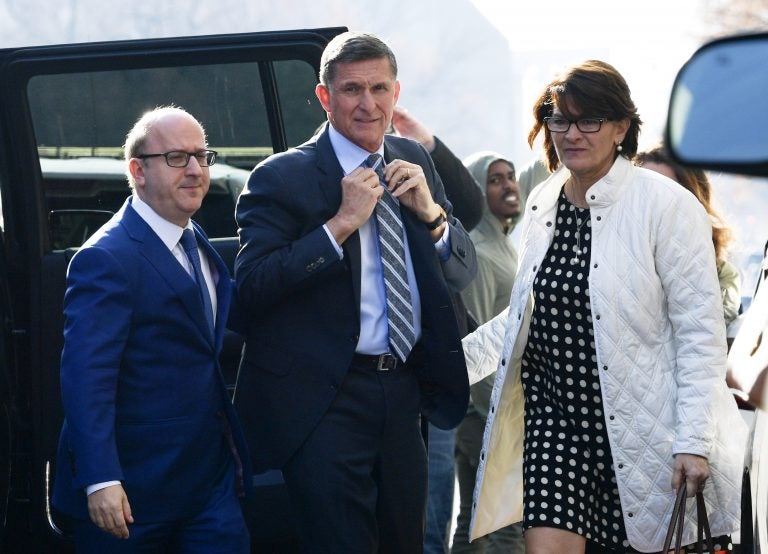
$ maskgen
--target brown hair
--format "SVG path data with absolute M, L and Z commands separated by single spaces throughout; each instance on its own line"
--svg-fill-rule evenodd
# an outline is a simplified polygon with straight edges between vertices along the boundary
M 664 145 L 658 145 L 643 152 L 638 153 L 634 161 L 636 165 L 642 166 L 646 163 L 663 164 L 671 168 L 675 176 L 675 180 L 695 196 L 703 206 L 710 217 L 712 225 L 712 235 L 717 261 L 723 260 L 729 244 L 732 239 L 732 233 L 723 219 L 714 209 L 711 204 L 711 185 L 704 171 L 700 169 L 684 167 L 673 160 Z
M 618 121 L 626 118 L 630 120 L 630 125 L 623 141 L 621 155 L 631 160 L 637 151 L 639 133 L 642 122 L 633 103 L 627 83 L 618 71 L 611 65 L 598 60 L 589 60 L 571 68 L 548 84 L 535 103 L 533 109 L 535 123 L 528 135 L 528 141 L 531 148 L 540 131 L 544 129 L 544 149 L 549 171 L 555 171 L 560 163 L 549 131 L 544 123 L 544 118 L 552 115 L 554 107 L 558 107 L 565 117 L 572 119 L 583 117 L 606 117 L 611 120 Z M 574 114 L 568 109 L 569 103 L 580 112 Z

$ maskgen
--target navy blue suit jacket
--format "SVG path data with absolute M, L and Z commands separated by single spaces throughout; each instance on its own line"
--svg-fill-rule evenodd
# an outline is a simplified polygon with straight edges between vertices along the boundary
M 232 455 L 226 441 L 222 443 L 223 431 L 231 432 L 243 463 L 249 465 L 242 435 L 219 370 L 218 359 L 234 285 L 222 260 L 210 245 L 201 229 L 194 223 L 196 233 L 219 277 L 216 287 L 218 301 L 216 333 L 212 337 L 204 315 L 197 285 L 148 224 L 134 211 L 130 201 L 75 254 L 69 266 L 64 306 L 66 320 L 61 369 L 61 386 L 65 415 L 57 457 L 53 505 L 74 517 L 87 518 L 86 486 L 112 480 L 122 480 L 136 523 L 176 520 L 197 513 L 203 507 Z
M 234 402 L 251 445 L 256 471 L 282 467 L 316 425 L 333 400 L 351 362 L 359 336 L 360 279 L 360 245 L 357 231 L 342 245 L 344 257 L 340 259 L 322 225 L 336 213 L 341 203 L 342 169 L 334 153 L 327 129 L 300 147 L 271 157 L 255 168 L 239 200 L 237 210 L 241 247 L 234 266 L 242 308 L 249 318 L 249 327 Z M 460 222 L 453 217 L 440 180 L 425 149 L 409 139 L 387 136 L 384 143 L 385 160 L 402 159 L 422 165 L 435 201 L 446 209 L 451 227 L 451 257 L 441 263 L 428 229 L 410 210 L 401 208 L 421 301 L 422 317 L 422 338 L 410 361 L 417 373 L 422 389 L 422 412 L 438 427 L 451 428 L 463 418 L 469 398 L 466 367 L 449 292 L 449 284 L 459 291 L 473 278 L 476 270 L 475 250 Z

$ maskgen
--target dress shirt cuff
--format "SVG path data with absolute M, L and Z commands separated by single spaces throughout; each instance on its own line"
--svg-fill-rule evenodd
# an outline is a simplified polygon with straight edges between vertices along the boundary
M 328 236 L 330 241 L 337 253 L 339 257 L 339 259 L 343 259 L 343 251 L 336 241 L 333 235 L 325 223 L 324 223 L 323 228 Z
M 121 484 L 121 481 L 106 481 L 108 482 L 103 482 L 90 485 L 86 488 L 86 493 L 88 496 L 97 491 L 108 487 Z
M 447 261 L 450 257 L 451 253 L 450 231 L 450 226 L 447 222 L 444 227 L 444 231 L 440 239 L 435 243 L 435 247 L 438 254 L 440 260 L 443 262 Z

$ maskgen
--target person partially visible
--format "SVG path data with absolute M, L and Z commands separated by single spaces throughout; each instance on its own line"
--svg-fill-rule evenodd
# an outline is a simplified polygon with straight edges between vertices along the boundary
M 608 63 L 592 59 L 570 68 L 545 86 L 534 106 L 534 125 L 529 134 L 530 145 L 542 131 L 551 177 L 534 189 L 527 201 L 522 227 L 519 267 L 507 310 L 464 339 L 465 354 L 472 381 L 497 370 L 478 471 L 471 537 L 478 537 L 522 518 L 527 552 L 660 552 L 678 488 L 684 487 L 689 498 L 702 489 L 717 549 L 730 549 L 730 534 L 739 528 L 740 488 L 747 428 L 725 383 L 726 342 L 724 318 L 709 217 L 699 201 L 673 181 L 630 163 L 637 150 L 641 122 L 625 79 Z M 689 546 L 697 540 L 695 517 L 687 517 L 681 542 Z
M 303 553 L 411 553 L 423 549 L 427 478 L 426 450 L 421 433 L 422 417 L 447 430 L 460 423 L 468 401 L 467 374 L 450 292 L 464 288 L 476 274 L 475 250 L 445 195 L 443 185 L 425 148 L 412 140 L 386 134 L 400 90 L 395 55 L 385 43 L 369 33 L 345 32 L 332 39 L 323 52 L 316 94 L 329 119 L 324 129 L 304 144 L 269 158 L 255 168 L 238 200 L 236 212 L 241 246 L 234 264 L 239 296 L 249 326 L 234 401 L 253 443 L 261 446 L 254 454 L 255 472 L 281 468 L 297 521 Z
M 529 161 L 520 171 L 518 177 L 518 184 L 520 191 L 523 206 L 534 187 L 547 179 L 552 174 L 543 156 L 539 155 Z
M 418 120 L 405 108 L 401 106 L 395 106 L 392 118 L 392 126 L 399 135 L 419 142 L 427 150 L 444 185 L 446 195 L 454 209 L 454 216 L 460 220 L 465 230 L 470 231 L 480 222 L 483 214 L 484 199 L 482 193 L 462 162 L 449 148 L 422 123 Z
M 480 324 L 484 323 L 499 314 L 508 304 L 517 267 L 517 252 L 508 237 L 520 219 L 522 206 L 520 192 L 513 163 L 498 153 L 489 151 L 481 151 L 466 158 L 463 162 L 484 193 L 485 205 L 482 219 L 479 225 L 470 232 L 478 258 L 478 271 L 474 280 L 463 290 L 461 294 L 469 310 Z
M 705 172 L 701 169 L 682 166 L 673 160 L 663 145 L 659 145 L 639 153 L 635 158 L 636 165 L 655 171 L 673 180 L 683 186 L 695 196 L 704 207 L 710 217 L 712 226 L 712 239 L 714 244 L 719 282 L 723 298 L 724 315 L 726 324 L 730 323 L 738 316 L 741 303 L 740 278 L 738 269 L 726 259 L 727 250 L 732 237 L 731 231 L 712 205 L 711 194 L 711 185 Z
M 398 135 L 417 141 L 427 150 L 444 185 L 446 196 L 453 206 L 455 215 L 467 231 L 471 231 L 479 222 L 483 212 L 484 196 L 472 176 L 459 158 L 422 123 L 403 107 L 395 105 L 391 124 Z M 428 424 L 428 496 L 424 548 L 424 554 L 443 554 L 448 552 L 455 494 L 455 474 L 454 465 L 455 431 L 441 429 L 432 424 Z M 459 292 L 454 291 L 451 295 L 461 338 L 477 325 L 470 317 Z
M 126 136 L 125 157 L 132 194 L 116 215 L 85 243 L 69 263 L 64 304 L 65 322 L 61 372 L 61 391 L 65 416 L 58 451 L 52 504 L 73 519 L 77 553 L 248 553 L 250 545 L 238 498 L 249 484 L 249 461 L 240 428 L 221 375 L 218 360 L 234 287 L 224 263 L 208 241 L 202 229 L 190 218 L 200 207 L 210 185 L 209 167 L 215 163 L 216 151 L 209 150 L 203 128 L 193 116 L 178 107 L 161 107 L 144 114 Z
M 482 222 L 469 233 L 477 251 L 478 272 L 475 278 L 461 294 L 467 307 L 479 324 L 485 323 L 503 311 L 508 305 L 517 268 L 518 256 L 510 236 L 521 215 L 522 201 L 513 163 L 500 154 L 484 150 L 467 157 L 463 162 L 486 195 Z M 455 457 L 459 484 L 460 503 L 456 529 L 453 538 L 451 553 L 521 554 L 525 551 L 521 524 L 514 523 L 469 543 L 468 533 L 472 506 L 472 499 L 483 436 L 495 374 L 491 374 L 470 388 L 470 402 L 466 416 L 457 429 Z

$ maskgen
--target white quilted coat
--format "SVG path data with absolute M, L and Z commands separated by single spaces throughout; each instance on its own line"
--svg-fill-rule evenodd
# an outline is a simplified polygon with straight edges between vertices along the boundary
M 592 233 L 589 284 L 591 309 L 604 412 L 627 534 L 632 547 L 642 552 L 660 551 L 675 499 L 670 485 L 674 453 L 690 453 L 708 457 L 711 475 L 704 489 L 713 537 L 738 530 L 742 471 L 747 429 L 725 384 L 726 343 L 721 293 L 718 283 L 709 219 L 698 201 L 680 185 L 651 171 L 632 166 L 625 158 L 619 156 L 608 174 L 588 190 Z M 508 310 L 463 340 L 472 383 L 498 368 L 483 444 L 475 491 L 471 538 L 477 538 L 522 518 L 522 467 L 523 399 L 519 371 L 528 331 L 533 301 L 531 291 L 534 278 L 553 238 L 557 198 L 569 173 L 562 168 L 530 194 L 522 227 L 520 263 Z M 695 542 L 695 502 L 689 502 L 683 544 Z

